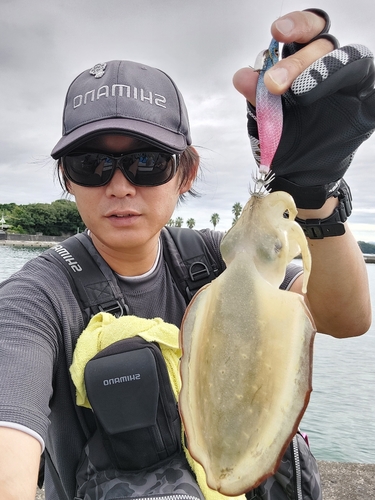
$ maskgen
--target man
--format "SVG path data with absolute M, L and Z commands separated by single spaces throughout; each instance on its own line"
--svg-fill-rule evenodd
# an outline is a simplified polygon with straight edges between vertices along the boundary
M 143 70 L 145 81 L 156 83 L 154 93 L 141 96 L 142 82 L 128 90 L 115 81 L 115 92 L 132 92 L 135 115 L 123 120 L 107 110 L 104 97 L 111 96 L 111 84 L 106 83 L 106 75 L 115 75 L 114 63 L 120 73 L 123 62 L 109 62 L 107 67 L 95 67 L 81 75 L 73 82 L 69 91 L 64 120 L 64 134 L 51 155 L 58 160 L 65 185 L 76 200 L 78 209 L 89 231 L 95 249 L 119 277 L 125 277 L 124 285 L 130 293 L 136 289 L 135 282 L 144 283 L 160 263 L 160 231 L 170 218 L 179 197 L 190 190 L 196 175 L 199 159 L 191 143 L 186 111 L 181 96 L 168 76 L 156 74 L 154 69 L 131 63 L 125 65 L 139 83 Z M 75 481 L 74 472 L 82 448 L 83 436 L 76 433 L 79 423 L 66 405 L 71 396 L 67 383 L 69 376 L 66 358 L 71 355 L 77 334 L 84 326 L 79 309 L 67 284 L 56 280 L 54 270 L 40 263 L 30 263 L 26 275 L 21 274 L 22 284 L 15 277 L 4 284 L 0 296 L 3 331 L 8 333 L 0 343 L 3 369 L 0 374 L 0 499 L 5 500 L 34 500 L 41 451 L 45 443 L 56 465 L 64 490 L 70 498 L 74 495 Z M 308 240 L 313 262 L 307 297 L 318 331 L 338 337 L 359 336 L 368 330 L 371 319 L 370 301 L 365 267 L 360 249 L 346 224 L 345 233 L 339 236 Z M 285 93 L 298 75 L 313 62 L 333 50 L 332 39 L 321 37 L 281 61 L 265 75 L 265 82 L 270 91 L 279 94 Z M 307 12 L 294 12 L 275 21 L 272 26 L 272 35 L 281 42 L 305 44 L 324 31 L 327 21 L 321 13 Z M 141 312 L 145 316 L 154 314 L 156 300 L 166 321 L 178 323 L 185 306 L 177 294 L 173 304 L 168 304 L 162 287 L 147 291 L 153 299 L 148 313 L 146 304 Z M 146 174 L 128 167 L 127 161 L 136 162 L 136 153 L 152 150 L 161 154 L 150 159 L 161 168 L 149 185 Z M 254 105 L 257 73 L 245 68 L 234 76 L 235 87 Z M 299 209 L 299 219 L 327 219 L 341 200 L 333 195 L 317 208 Z M 93 153 L 111 158 L 107 166 L 102 156 L 95 174 L 83 172 L 86 165 L 84 158 Z M 59 499 L 51 484 L 52 469 L 47 474 L 46 500 Z M 146 118 L 141 109 L 136 107 L 143 100 L 148 105 L 153 98 L 152 107 L 147 108 L 151 115 Z M 290 289 L 301 294 L 302 277 L 297 276 Z M 90 107 L 92 95 L 100 97 L 95 102 L 95 108 Z M 212 237 L 212 247 L 219 242 Z

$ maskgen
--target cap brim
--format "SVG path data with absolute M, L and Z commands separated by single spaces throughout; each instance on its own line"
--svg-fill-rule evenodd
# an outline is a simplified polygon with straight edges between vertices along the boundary
M 105 133 L 120 133 L 134 137 L 140 138 L 146 142 L 172 153 L 182 153 L 188 145 L 185 136 L 165 129 L 157 125 L 125 118 L 111 118 L 86 124 L 78 128 L 67 135 L 62 137 L 51 152 L 51 155 L 55 160 L 67 154 L 88 140 L 97 135 Z

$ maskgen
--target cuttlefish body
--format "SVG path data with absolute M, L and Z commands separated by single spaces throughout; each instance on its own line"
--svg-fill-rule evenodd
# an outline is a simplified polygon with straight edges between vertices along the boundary
M 312 349 L 315 327 L 302 295 L 279 289 L 288 263 L 302 251 L 304 266 L 304 292 L 306 287 L 311 265 L 310 256 L 304 234 L 295 220 L 296 210 L 293 199 L 286 192 L 276 192 L 266 196 L 253 193 L 236 224 L 223 239 L 220 250 L 228 267 L 221 275 L 197 294 L 186 312 L 181 330 L 181 344 L 183 351 L 181 362 L 182 389 L 180 395 L 179 406 L 187 438 L 187 444 L 192 457 L 203 466 L 209 487 L 226 495 L 239 495 L 253 488 L 277 469 L 280 459 L 297 428 L 308 402 L 311 390 L 312 364 Z

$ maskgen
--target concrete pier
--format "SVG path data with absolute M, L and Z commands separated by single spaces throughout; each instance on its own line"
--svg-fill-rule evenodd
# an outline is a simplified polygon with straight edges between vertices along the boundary
M 375 254 L 363 254 L 364 258 L 366 263 L 375 263 Z
M 321 476 L 323 491 L 323 500 L 375 500 L 375 464 L 343 463 L 319 461 L 319 467 Z
M 0 231 L 0 245 L 3 246 L 17 247 L 38 248 L 47 248 L 55 245 L 59 243 L 65 239 L 65 237 L 61 236 L 30 235 L 24 234 L 10 234 Z
M 60 242 L 52 241 L 32 241 L 10 240 L 0 240 L 0 246 L 4 246 L 22 248 L 48 248 L 54 246 Z

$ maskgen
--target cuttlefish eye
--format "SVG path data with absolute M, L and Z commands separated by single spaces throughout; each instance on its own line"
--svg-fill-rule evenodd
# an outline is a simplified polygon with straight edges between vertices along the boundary
M 264 241 L 257 249 L 257 255 L 259 259 L 266 262 L 275 260 L 278 256 L 283 248 L 283 244 L 279 238 L 272 238 L 272 241 Z
M 283 246 L 281 240 L 279 239 L 278 238 L 275 242 L 274 246 L 274 250 L 275 254 L 277 254 L 281 252 Z

